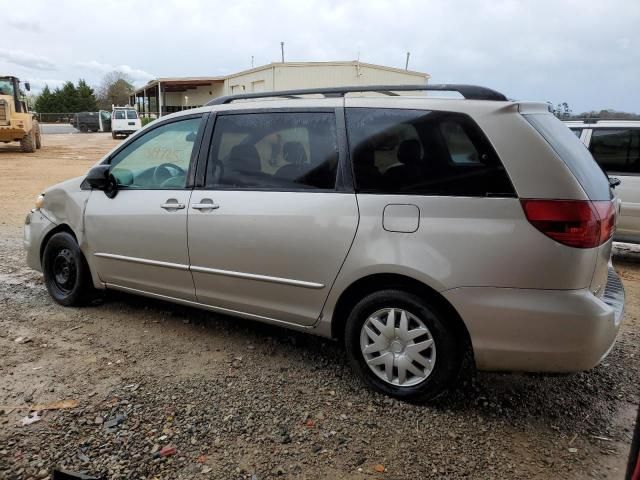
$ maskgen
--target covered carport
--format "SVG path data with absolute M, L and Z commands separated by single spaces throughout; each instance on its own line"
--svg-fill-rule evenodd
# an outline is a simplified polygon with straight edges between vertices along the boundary
M 141 116 L 155 118 L 178 111 L 195 108 L 205 105 L 211 99 L 220 95 L 224 88 L 224 77 L 195 77 L 183 78 L 160 78 L 151 81 L 144 86 L 136 90 L 130 98 L 130 104 L 136 106 Z

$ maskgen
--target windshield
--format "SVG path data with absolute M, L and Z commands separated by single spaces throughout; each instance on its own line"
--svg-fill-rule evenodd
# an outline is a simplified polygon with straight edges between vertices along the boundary
M 11 81 L 6 79 L 0 79 L 0 95 L 9 95 L 13 96 L 14 92 L 13 85 Z

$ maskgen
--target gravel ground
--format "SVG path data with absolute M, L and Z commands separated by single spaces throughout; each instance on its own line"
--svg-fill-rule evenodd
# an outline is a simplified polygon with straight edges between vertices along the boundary
M 567 375 L 469 373 L 459 388 L 430 405 L 420 406 L 405 404 L 368 391 L 349 371 L 342 347 L 334 342 L 277 328 L 123 294 L 111 294 L 87 308 L 65 309 L 50 301 L 39 274 L 25 268 L 20 223 L 37 193 L 48 184 L 83 172 L 116 142 L 100 134 L 47 136 L 43 151 L 28 156 L 0 147 L 0 202 L 6 207 L 0 217 L 0 479 L 46 478 L 50 468 L 56 466 L 113 479 L 183 479 L 192 478 L 249 479 L 284 478 L 393 479 L 416 478 L 622 478 L 636 410 L 640 397 L 640 250 L 620 245 L 614 262 L 627 290 L 627 313 L 618 343 L 604 363 L 590 372 Z M 36 405 L 42 419 L 27 426 L 20 422 Z M 65 409 L 44 410 L 48 403 L 69 400 Z

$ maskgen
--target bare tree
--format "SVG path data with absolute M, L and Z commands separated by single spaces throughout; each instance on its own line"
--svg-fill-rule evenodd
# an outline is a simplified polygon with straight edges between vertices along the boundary
M 124 72 L 116 71 L 105 74 L 100 85 L 97 89 L 98 104 L 100 109 L 110 109 L 112 105 L 128 105 L 130 96 L 134 90 L 131 77 Z
M 553 110 L 554 115 L 560 119 L 565 120 L 570 118 L 572 113 L 572 111 L 567 102 L 558 103 L 558 104 Z

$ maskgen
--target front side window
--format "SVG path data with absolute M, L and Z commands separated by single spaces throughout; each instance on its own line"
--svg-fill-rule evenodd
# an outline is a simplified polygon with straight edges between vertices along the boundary
M 357 190 L 362 192 L 431 195 L 470 196 L 515 196 L 514 189 L 499 159 L 479 128 L 468 116 L 455 113 L 414 110 L 353 108 L 347 110 L 347 126 Z
M 605 171 L 612 173 L 629 173 L 640 174 L 640 129 L 594 129 L 592 133 L 589 149 L 596 160 Z
M 181 189 L 186 187 L 186 177 L 201 120 L 200 117 L 172 122 L 158 127 L 138 137 L 112 158 L 111 162 L 111 172 L 117 180 L 119 185 L 126 188 L 139 189 Z
M 14 94 L 14 90 L 12 82 L 10 80 L 0 79 L 0 95 L 8 95 L 13 96 Z
M 338 157 L 335 117 L 333 113 L 315 112 L 295 113 L 265 113 L 222 115 L 217 118 L 209 158 L 206 177 L 206 188 L 289 190 L 323 190 L 335 188 Z

